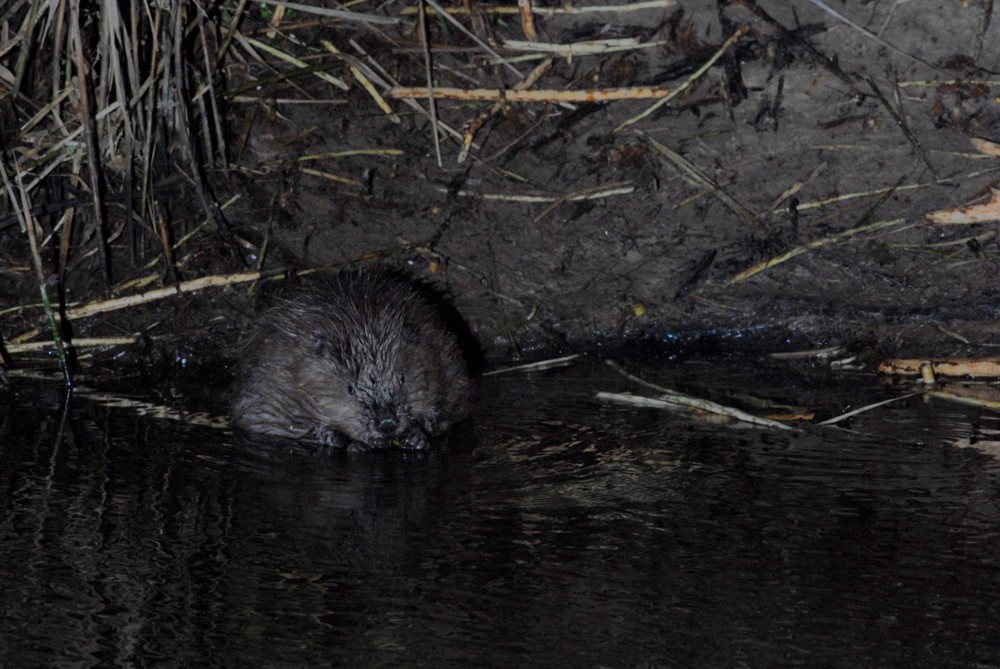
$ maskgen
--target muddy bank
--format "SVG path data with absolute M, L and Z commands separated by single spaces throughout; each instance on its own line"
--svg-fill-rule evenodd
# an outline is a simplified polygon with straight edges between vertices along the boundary
M 935 226 L 923 214 L 973 201 L 993 182 L 996 160 L 974 152 L 969 138 L 997 135 L 997 113 L 989 79 L 998 53 L 987 38 L 977 60 L 971 51 L 981 14 L 978 9 L 919 2 L 897 7 L 887 2 L 845 10 L 850 18 L 899 49 L 895 50 L 813 7 L 695 6 L 601 15 L 601 20 L 555 17 L 541 19 L 547 41 L 560 44 L 625 35 L 656 48 L 555 61 L 543 87 L 573 89 L 636 85 L 677 85 L 721 45 L 734 26 L 749 25 L 749 33 L 682 96 L 616 133 L 615 129 L 651 106 L 648 100 L 596 105 L 513 105 L 475 138 L 481 147 L 465 165 L 456 164 L 457 147 L 443 142 L 443 169 L 436 166 L 426 119 L 410 114 L 391 124 L 359 89 L 348 96 L 352 104 L 311 111 L 303 105 L 278 107 L 290 121 L 256 126 L 250 134 L 271 137 L 286 150 L 319 154 L 350 148 L 400 148 L 402 155 L 327 161 L 330 170 L 366 181 L 360 190 L 300 174 L 285 199 L 275 196 L 289 185 L 277 173 L 255 175 L 251 197 L 261 208 L 241 219 L 258 221 L 276 199 L 286 203 L 272 231 L 272 242 L 303 264 L 346 261 L 381 250 L 425 273 L 432 262 L 488 349 L 503 356 L 519 348 L 718 329 L 746 332 L 772 327 L 819 340 L 890 337 L 904 347 L 946 344 L 936 324 L 965 333 L 979 345 L 990 343 L 997 306 L 995 243 L 991 225 Z M 745 279 L 739 273 L 786 252 L 866 225 L 898 219 L 898 223 L 835 240 Z M 440 86 L 462 84 L 461 69 L 479 56 L 445 51 L 435 52 Z M 440 101 L 439 116 L 457 128 L 485 105 Z M 410 82 L 419 83 L 419 55 L 404 43 L 392 54 Z M 579 201 L 559 200 L 617 184 L 633 192 Z M 474 74 L 498 86 L 507 73 L 478 70 Z M 512 202 L 500 197 L 545 196 L 554 201 Z M 463 41 L 448 30 L 434 39 Z M 681 156 L 671 160 L 661 146 Z
M 996 341 L 997 277 L 995 222 L 942 226 L 927 219 L 928 212 L 982 202 L 996 178 L 997 159 L 972 148 L 971 138 L 1000 139 L 997 108 L 998 30 L 978 6 L 917 0 L 903 4 L 880 2 L 839 7 L 853 26 L 809 3 L 665 3 L 652 9 L 535 16 L 538 42 L 564 45 L 611 39 L 622 50 L 557 56 L 533 88 L 560 91 L 691 85 L 640 120 L 655 101 L 501 103 L 476 134 L 467 159 L 460 163 L 458 140 L 442 130 L 439 167 L 428 118 L 391 97 L 392 116 L 381 110 L 350 67 L 362 64 L 403 85 L 425 86 L 425 61 L 415 17 L 394 6 L 371 12 L 400 22 L 384 26 L 292 12 L 272 36 L 259 13 L 242 17 L 241 32 L 308 63 L 305 75 L 258 49 L 256 61 L 243 50 L 229 67 L 224 117 L 231 167 L 211 181 L 232 235 L 194 235 L 177 255 L 176 276 L 159 269 L 159 284 L 262 266 L 266 269 L 336 266 L 380 260 L 429 278 L 448 292 L 492 358 L 641 339 L 669 344 L 679 339 L 773 342 L 774 348 L 860 342 L 895 352 L 945 349 L 979 353 Z M 485 11 L 457 19 L 508 59 L 500 66 L 467 35 L 436 15 L 428 18 L 434 82 L 437 88 L 512 89 L 543 60 L 508 44 L 526 37 L 516 16 Z M 256 303 L 241 283 L 72 323 L 76 336 L 148 335 L 232 342 Z M 33 278 L 18 257 L 27 247 L 15 227 L 1 231 L 10 248 L 3 290 L 12 299 L 33 294 Z M 438 121 L 458 131 L 492 107 L 490 102 L 442 99 L 437 100 Z M 93 299 L 97 282 L 78 278 L 95 268 L 82 258 L 67 277 L 68 299 Z M 6 341 L 42 322 L 36 310 L 3 316 Z M 202 214 L 181 204 L 191 194 L 180 182 L 174 212 L 194 228 Z M 344 81 L 347 91 L 313 75 L 318 70 Z M 745 26 L 745 35 L 725 46 L 727 38 Z M 720 51 L 716 65 L 698 73 Z

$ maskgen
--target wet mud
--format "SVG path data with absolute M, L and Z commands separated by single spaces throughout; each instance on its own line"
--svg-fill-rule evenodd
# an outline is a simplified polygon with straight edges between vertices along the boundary
M 942 226 L 929 222 L 925 213 L 980 201 L 993 180 L 994 160 L 973 149 L 970 139 L 996 139 L 998 114 L 991 92 L 999 54 L 992 24 L 976 50 L 981 9 L 950 4 L 881 2 L 840 8 L 865 34 L 811 5 L 682 3 L 668 9 L 539 19 L 545 41 L 559 44 L 627 37 L 652 48 L 556 60 L 536 88 L 563 90 L 682 84 L 742 25 L 749 31 L 683 93 L 638 122 L 621 126 L 652 107 L 652 100 L 570 105 L 512 103 L 480 130 L 470 158 L 459 164 L 457 146 L 445 138 L 438 167 L 427 119 L 404 108 L 392 124 L 361 90 L 351 90 L 347 105 L 277 105 L 270 120 L 252 108 L 242 109 L 248 149 L 238 161 L 249 172 L 235 223 L 252 239 L 264 217 L 270 219 L 271 258 L 305 265 L 352 261 L 374 252 L 438 276 L 493 356 L 508 357 L 536 348 L 555 349 L 640 337 L 663 341 L 676 332 L 775 328 L 823 343 L 874 338 L 900 348 L 933 349 L 956 344 L 936 326 L 959 332 L 980 349 L 994 341 L 997 294 L 996 242 L 988 224 Z M 510 87 L 505 68 L 484 69 L 473 52 L 444 48 L 468 39 L 440 20 L 431 26 L 438 86 Z M 355 187 L 267 164 L 280 148 L 285 167 L 299 157 L 353 149 L 399 149 L 400 155 L 362 155 L 317 162 L 316 167 L 363 184 Z M 423 63 L 416 42 L 404 39 L 377 58 L 388 58 L 406 83 L 421 84 Z M 457 129 L 488 107 L 485 103 L 440 100 L 439 118 Z M 486 17 L 498 40 L 517 39 L 517 25 Z M 791 251 L 793 257 L 744 279 L 741 274 Z M 617 188 L 630 191 L 591 199 L 573 198 Z

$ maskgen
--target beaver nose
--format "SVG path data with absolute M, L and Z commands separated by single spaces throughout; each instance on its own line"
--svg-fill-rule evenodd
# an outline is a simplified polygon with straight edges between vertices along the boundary
M 377 428 L 380 433 L 384 435 L 390 435 L 394 434 L 397 428 L 397 421 L 392 417 L 382 417 L 377 424 Z

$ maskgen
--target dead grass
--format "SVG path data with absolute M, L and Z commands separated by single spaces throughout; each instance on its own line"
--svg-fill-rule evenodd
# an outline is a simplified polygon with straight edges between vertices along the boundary
M 31 259 L 56 342 L 67 329 L 57 325 L 47 286 L 64 288 L 70 265 L 93 256 L 103 292 L 109 292 L 115 279 L 126 273 L 111 254 L 112 243 L 124 243 L 134 264 L 157 252 L 164 254 L 166 276 L 176 278 L 169 250 L 173 231 L 166 224 L 156 180 L 174 171 L 183 175 L 197 193 L 203 213 L 221 235 L 232 239 L 209 184 L 227 161 L 220 106 L 222 92 L 216 89 L 221 54 L 216 38 L 238 24 L 239 14 L 225 18 L 220 8 L 179 1 L 151 3 L 138 0 L 85 3 L 63 0 L 52 2 L 6 2 L 0 16 L 0 33 L 10 37 L 0 59 L 0 87 L 11 130 L 6 136 L 2 162 L 6 200 L 21 231 L 30 241 Z
M 412 16 L 325 8 L 308 3 L 231 1 L 198 3 L 174 0 L 152 3 L 142 0 L 81 2 L 64 0 L 41 3 L 22 0 L 0 5 L 0 117 L 3 142 L 3 196 L 10 214 L 0 228 L 16 225 L 29 245 L 30 255 L 4 271 L 21 272 L 29 264 L 41 292 L 47 327 L 42 322 L 8 339 L 27 344 L 49 329 L 65 367 L 63 344 L 69 319 L 87 316 L 80 307 L 65 302 L 66 286 L 79 280 L 81 296 L 98 277 L 96 302 L 129 308 L 146 303 L 142 296 L 182 294 L 189 285 L 231 285 L 224 277 L 189 276 L 182 264 L 186 243 L 198 235 L 216 235 L 236 259 L 245 257 L 214 194 L 229 164 L 224 114 L 226 104 L 254 104 L 257 91 L 299 87 L 295 80 L 306 74 L 329 86 L 334 95 L 360 85 L 384 114 L 398 123 L 398 113 L 387 100 L 404 90 L 390 73 L 394 68 L 377 60 L 353 40 L 338 45 L 325 38 L 315 45 L 300 42 L 291 31 L 331 22 L 365 25 L 391 45 L 393 39 L 383 30 L 416 25 Z M 427 0 L 428 12 L 478 47 L 480 56 L 492 59 L 522 84 L 505 92 L 487 85 L 483 94 L 459 93 L 459 97 L 490 102 L 481 119 L 487 119 L 523 99 L 553 103 L 664 95 L 669 89 L 638 87 L 601 90 L 528 91 L 550 65 L 524 73 L 484 41 L 474 23 L 470 27 L 432 0 Z M 429 85 L 408 97 L 427 98 L 425 105 L 411 99 L 401 101 L 432 119 L 436 146 L 440 136 L 455 143 L 462 160 L 475 148 L 475 114 L 463 134 L 437 119 L 433 82 L 438 65 L 432 61 L 427 23 L 419 24 Z M 518 9 L 529 43 L 513 41 L 506 53 L 553 52 L 570 59 L 645 46 L 634 42 L 599 41 L 578 45 L 546 45 L 535 41 L 533 14 L 560 15 L 522 2 Z M 179 177 L 202 219 L 193 226 L 178 223 L 179 214 L 161 185 Z M 173 287 L 109 299 L 118 284 L 145 275 L 155 267 L 161 284 Z M 592 7 L 563 12 L 643 11 L 671 6 L 674 0 L 658 0 L 617 7 Z M 294 169 L 349 187 L 361 187 L 361 181 L 303 165 L 304 157 Z M 30 303 L 4 309 L 22 316 L 38 307 Z M 261 248 L 258 268 L 267 260 Z M 249 276 L 237 271 L 235 282 Z M 555 202 L 575 199 L 573 193 Z
M 226 109 L 273 110 L 274 101 L 343 104 L 345 91 L 362 90 L 371 110 L 398 125 L 402 114 L 415 113 L 430 119 L 427 145 L 435 147 L 439 164 L 473 160 L 493 171 L 492 156 L 480 156 L 475 136 L 490 122 L 519 104 L 574 110 L 578 104 L 641 98 L 654 100 L 647 110 L 608 130 L 611 135 L 644 121 L 669 101 L 693 94 L 710 68 L 731 55 L 741 41 L 762 39 L 752 26 L 734 26 L 697 51 L 713 54 L 686 70 L 687 78 L 668 85 L 593 86 L 588 78 L 610 54 L 666 48 L 665 40 L 628 37 L 549 44 L 535 27 L 536 16 L 554 22 L 589 13 L 609 22 L 619 13 L 665 12 L 676 0 L 540 8 L 522 0 L 515 6 L 476 5 L 444 6 L 433 0 L 407 6 L 352 3 L 349 10 L 320 7 L 319 3 L 161 0 L 11 1 L 0 3 L 0 168 L 7 214 L 0 218 L 0 233 L 16 225 L 24 248 L 8 250 L 6 273 L 31 273 L 41 292 L 44 315 L 37 304 L 5 305 L 0 314 L 15 311 L 31 324 L 18 334 L 1 333 L 26 344 L 49 329 L 60 354 L 68 320 L 89 315 L 64 299 L 70 284 L 93 303 L 133 309 L 190 289 L 212 289 L 254 279 L 272 263 L 268 255 L 269 222 L 259 226 L 264 242 L 255 246 L 234 236 L 217 196 L 231 166 L 231 153 L 247 140 L 227 133 Z M 686 180 L 721 200 L 758 234 L 766 233 L 766 212 L 751 212 L 699 167 L 663 143 L 638 130 L 637 136 Z M 882 191 L 842 195 L 876 202 L 851 228 L 802 244 L 734 276 L 736 283 L 819 247 L 900 225 L 899 219 L 872 222 Z M 598 182 L 560 196 L 532 192 L 477 193 L 462 188 L 456 195 L 547 203 L 537 221 L 568 201 L 633 193 L 633 183 Z M 330 153 L 262 163 L 264 169 L 277 165 L 323 180 L 353 196 L 365 187 L 360 175 L 330 171 L 325 164 L 339 156 Z M 868 87 L 933 174 L 932 157 L 921 146 L 892 94 L 868 79 Z M 208 270 L 186 266 L 190 242 L 209 236 L 228 252 Z M 809 1 L 877 44 L 899 50 L 878 35 L 852 23 L 820 1 Z M 864 82 L 841 73 L 834 61 L 807 45 L 814 60 L 857 88 Z M 823 171 L 825 163 L 784 192 L 773 204 L 777 208 Z M 775 21 L 750 0 L 738 2 L 772 28 Z M 557 79 L 555 70 L 582 61 L 581 74 Z M 354 148 L 352 152 L 388 156 L 402 149 Z M 386 55 L 418 61 L 407 69 L 385 61 Z M 174 206 L 178 188 L 189 195 L 184 212 Z M 120 293 L 138 278 L 146 280 L 140 292 Z M 920 183 L 900 183 L 885 193 L 926 186 Z M 507 182 L 531 183 L 507 169 Z M 801 211 L 835 202 L 799 203 Z M 458 101 L 442 115 L 438 102 Z M 515 142 L 521 141 L 538 126 L 530 126 Z

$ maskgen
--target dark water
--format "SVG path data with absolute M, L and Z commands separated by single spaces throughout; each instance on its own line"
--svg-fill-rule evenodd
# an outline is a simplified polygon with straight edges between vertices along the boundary
M 355 457 L 238 441 L 227 431 L 149 415 L 90 397 L 75 397 L 60 441 L 58 394 L 30 388 L 0 423 L 0 667 L 162 666 L 639 667 L 1000 667 L 1000 469 L 987 439 L 1000 421 L 984 410 L 913 398 L 854 418 L 849 431 L 812 427 L 796 434 L 713 426 L 657 411 L 596 403 L 594 391 L 643 391 L 596 362 L 563 369 L 489 378 L 477 422 L 430 456 Z M 902 393 L 863 376 L 800 377 L 777 363 L 632 367 L 662 383 L 731 404 L 752 396 L 831 413 Z

